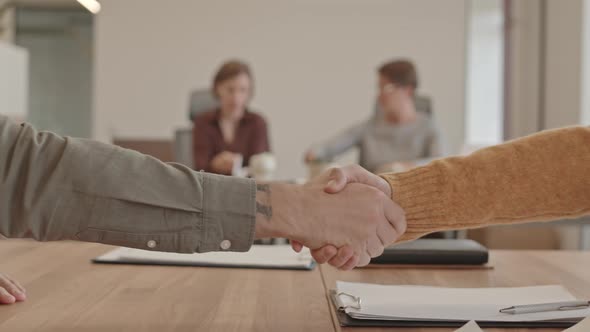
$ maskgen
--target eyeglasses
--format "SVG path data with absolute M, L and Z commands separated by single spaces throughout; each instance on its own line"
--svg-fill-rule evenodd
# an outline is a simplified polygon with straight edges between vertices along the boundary
M 388 94 L 392 92 L 397 88 L 401 86 L 398 85 L 393 83 L 388 83 L 383 86 L 378 87 L 379 92 L 384 94 Z

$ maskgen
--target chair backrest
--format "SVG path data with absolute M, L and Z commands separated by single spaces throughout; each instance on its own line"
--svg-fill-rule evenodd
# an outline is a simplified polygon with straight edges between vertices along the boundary
M 218 106 L 218 102 L 209 89 L 200 89 L 192 92 L 190 96 L 189 107 L 189 119 L 192 121 L 197 114 L 208 111 L 212 110 Z
M 194 167 L 193 162 L 193 151 L 192 146 L 193 142 L 192 127 L 187 128 L 179 128 L 175 130 L 174 137 L 174 157 L 175 161 L 190 167 Z M 188 113 L 190 121 L 193 121 L 195 116 L 201 113 L 214 109 L 218 106 L 218 102 L 209 89 L 199 89 L 192 92 L 190 96 Z
M 415 106 L 417 111 L 423 112 L 429 115 L 430 117 L 432 114 L 432 105 L 431 100 L 430 98 L 426 96 L 416 95 L 415 100 Z
M 192 134 L 192 128 L 180 128 L 180 129 L 175 130 L 174 138 L 175 136 L 174 145 L 174 156 L 175 162 L 180 163 L 192 168 L 194 167 L 193 163 Z

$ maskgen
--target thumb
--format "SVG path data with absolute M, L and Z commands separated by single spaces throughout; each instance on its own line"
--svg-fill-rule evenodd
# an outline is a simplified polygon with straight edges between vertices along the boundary
M 391 197 L 391 187 L 387 181 L 379 176 L 368 171 L 362 167 L 358 165 L 349 165 L 341 169 L 344 179 L 349 183 L 359 183 L 374 187 L 384 193 L 387 197 Z
M 300 253 L 303 247 L 303 246 L 300 242 L 296 241 L 291 241 L 291 246 L 294 251 Z
M 324 192 L 332 194 L 337 193 L 344 189 L 348 181 L 347 177 L 343 169 L 339 168 L 333 168 L 330 172 L 329 181 L 324 188 Z
M 387 197 L 391 197 L 391 186 L 381 177 L 370 172 L 358 165 L 351 165 L 340 168 L 333 168 L 330 173 L 328 183 L 324 188 L 325 192 L 332 194 L 340 192 L 349 183 L 359 183 L 374 187 L 384 193 Z

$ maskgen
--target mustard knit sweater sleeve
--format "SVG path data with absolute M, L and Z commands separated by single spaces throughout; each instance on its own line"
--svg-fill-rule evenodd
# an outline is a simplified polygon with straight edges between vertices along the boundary
M 518 223 L 578 217 L 590 213 L 590 128 L 572 127 L 543 132 L 496 146 L 480 150 L 468 156 L 442 159 L 404 173 L 382 174 L 392 187 L 392 197 L 405 211 L 408 224 L 407 232 L 400 241 L 412 240 L 434 231 L 483 227 L 488 225 Z

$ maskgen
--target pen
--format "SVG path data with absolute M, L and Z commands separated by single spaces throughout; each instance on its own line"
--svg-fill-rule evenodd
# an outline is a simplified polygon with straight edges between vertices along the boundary
M 538 304 L 524 305 L 520 305 L 508 307 L 500 310 L 501 313 L 516 314 L 534 313 L 538 312 L 557 311 L 574 310 L 588 308 L 590 307 L 590 301 L 570 301 L 566 302 L 561 302 Z

